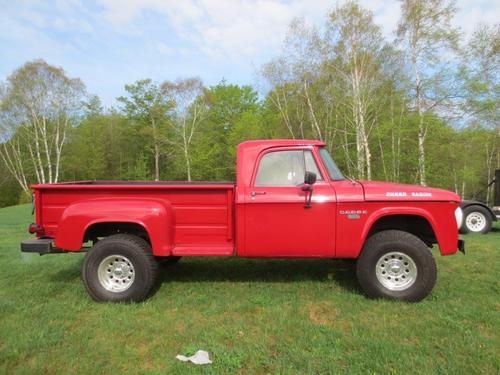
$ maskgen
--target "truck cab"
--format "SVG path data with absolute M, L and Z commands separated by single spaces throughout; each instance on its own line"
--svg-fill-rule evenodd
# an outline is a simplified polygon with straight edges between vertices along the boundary
M 368 235 L 386 227 L 411 233 L 422 239 L 430 246 L 437 243 L 443 256 L 453 254 L 457 251 L 457 224 L 455 215 L 460 197 L 454 193 L 439 189 L 411 185 L 366 181 L 354 181 L 343 176 L 321 141 L 274 141 L 251 141 L 240 144 L 238 148 L 236 194 L 238 234 L 238 255 L 262 257 L 315 257 L 358 258 Z M 308 189 L 304 189 L 304 176 L 308 171 L 316 176 L 315 183 Z

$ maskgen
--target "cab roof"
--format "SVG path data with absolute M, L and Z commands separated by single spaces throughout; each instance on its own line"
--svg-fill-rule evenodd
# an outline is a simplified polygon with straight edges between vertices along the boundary
M 237 148 L 237 185 L 249 186 L 258 155 L 266 149 L 277 147 L 297 147 L 304 146 L 321 147 L 326 146 L 324 142 L 316 140 L 292 139 L 274 139 L 270 140 L 258 140 L 246 141 L 239 144 Z
M 240 143 L 238 147 L 245 147 L 249 146 L 253 147 L 258 146 L 303 146 L 307 145 L 320 146 L 325 146 L 324 142 L 317 140 L 295 139 L 268 139 L 264 140 L 253 140 L 247 141 Z

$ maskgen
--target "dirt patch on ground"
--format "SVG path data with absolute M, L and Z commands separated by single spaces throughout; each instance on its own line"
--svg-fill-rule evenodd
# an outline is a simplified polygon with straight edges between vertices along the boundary
M 486 339 L 493 339 L 495 338 L 495 334 L 492 328 L 482 325 L 478 325 L 478 331 L 481 336 Z M 1 347 L 1 341 L 0 343 L 0 349 Z
M 141 369 L 147 372 L 154 370 L 158 370 L 149 359 L 148 359 L 141 363 Z
M 338 322 L 338 318 L 339 312 L 337 308 L 331 304 L 326 302 L 320 303 L 312 303 L 305 306 L 308 312 L 309 319 L 314 325 L 323 326 L 334 326 Z
M 175 331 L 178 333 L 184 333 L 186 329 L 185 324 L 182 322 L 176 322 L 175 325 Z

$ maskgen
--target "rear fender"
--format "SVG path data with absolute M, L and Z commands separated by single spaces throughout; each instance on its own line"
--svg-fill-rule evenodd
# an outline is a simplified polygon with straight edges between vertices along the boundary
M 92 225 L 106 223 L 127 223 L 140 225 L 147 232 L 154 256 L 170 256 L 174 241 L 174 216 L 171 204 L 163 200 L 123 198 L 105 198 L 76 202 L 65 209 L 59 222 L 55 240 L 55 246 L 68 251 L 79 251 L 82 246 L 85 234 Z

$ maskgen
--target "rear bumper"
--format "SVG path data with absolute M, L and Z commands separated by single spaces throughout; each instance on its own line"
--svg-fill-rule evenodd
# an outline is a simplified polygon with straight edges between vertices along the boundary
M 21 242 L 21 252 L 30 253 L 37 253 L 41 255 L 56 253 L 62 253 L 63 251 L 53 246 L 53 239 L 31 239 L 29 240 L 25 240 Z
M 496 206 L 492 208 L 492 211 L 494 215 L 497 220 L 500 220 L 500 206 Z

